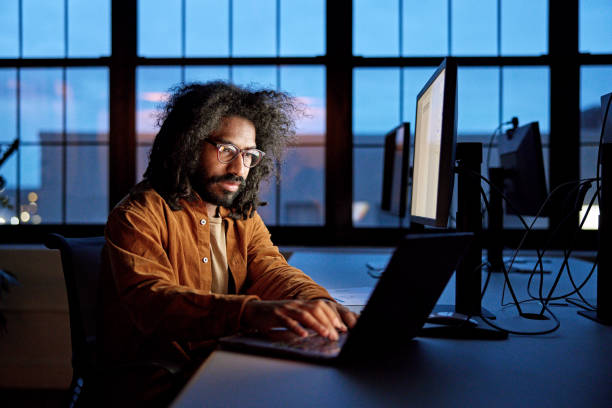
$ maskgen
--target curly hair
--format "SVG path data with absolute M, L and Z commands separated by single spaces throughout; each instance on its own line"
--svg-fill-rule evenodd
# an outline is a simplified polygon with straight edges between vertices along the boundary
M 158 119 L 160 129 L 154 141 L 149 157 L 149 163 L 144 175 L 144 180 L 161 195 L 174 211 L 183 209 L 178 202 L 182 199 L 194 200 L 196 196 L 190 178 L 200 167 L 200 156 L 204 140 L 219 127 L 223 119 L 232 116 L 237 116 L 250 120 L 255 127 L 257 147 L 267 153 L 261 162 L 249 172 L 244 189 L 237 195 L 229 209 L 232 217 L 236 219 L 252 217 L 257 207 L 266 203 L 259 201 L 258 195 L 260 183 L 275 173 L 275 162 L 280 162 L 287 146 L 295 136 L 295 116 L 303 111 L 294 98 L 285 93 L 267 89 L 256 90 L 245 88 L 219 81 L 204 83 L 194 83 L 184 84 L 172 89 L 172 94 Z

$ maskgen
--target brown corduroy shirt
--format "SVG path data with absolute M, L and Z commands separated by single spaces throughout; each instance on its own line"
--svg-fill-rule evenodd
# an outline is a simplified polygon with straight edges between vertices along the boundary
M 196 348 L 199 342 L 234 333 L 239 330 L 242 311 L 246 302 L 253 299 L 298 299 L 331 298 L 328 292 L 299 270 L 289 265 L 271 241 L 269 233 L 258 213 L 246 220 L 235 220 L 227 216 L 229 210 L 221 208 L 220 213 L 226 225 L 226 247 L 230 279 L 234 284 L 236 294 L 221 295 L 211 293 L 210 232 L 206 204 L 201 200 L 181 202 L 182 210 L 172 211 L 162 197 L 151 188 L 124 198 L 109 215 L 105 233 L 107 243 L 103 252 L 103 264 L 100 280 L 100 316 L 98 330 L 100 356 L 109 362 L 121 362 L 145 358 L 172 358 Z

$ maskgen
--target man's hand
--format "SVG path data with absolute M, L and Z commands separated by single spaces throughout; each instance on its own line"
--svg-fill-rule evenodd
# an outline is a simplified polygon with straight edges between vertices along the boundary
M 306 301 L 296 300 L 262 301 L 253 300 L 246 303 L 241 320 L 242 327 L 249 329 L 264 330 L 276 327 L 286 327 L 302 337 L 307 335 L 306 329 L 312 329 L 320 335 L 333 340 L 338 340 L 338 331 L 347 331 L 347 325 L 350 329 L 356 324 L 357 316 L 344 307 L 332 301 L 318 299 Z

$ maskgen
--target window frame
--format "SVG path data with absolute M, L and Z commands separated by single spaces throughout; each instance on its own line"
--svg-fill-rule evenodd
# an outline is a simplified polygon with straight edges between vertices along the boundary
M 414 67 L 437 66 L 443 57 L 408 57 L 370 58 L 352 55 L 353 0 L 326 1 L 326 55 L 312 57 L 218 58 L 146 58 L 137 56 L 137 0 L 111 0 L 111 56 L 96 58 L 32 58 L 0 59 L 0 67 L 16 68 L 37 67 L 109 67 L 109 161 L 109 210 L 121 199 L 135 182 L 137 144 L 135 124 L 136 100 L 135 74 L 137 66 L 246 65 L 323 65 L 326 73 L 326 116 L 334 120 L 326 120 L 325 157 L 325 225 L 320 227 L 270 227 L 276 242 L 283 245 L 394 245 L 399 237 L 412 231 L 400 228 L 355 228 L 352 224 L 352 182 L 353 154 L 352 103 L 353 69 L 359 67 Z M 581 54 L 578 50 L 578 16 L 579 0 L 571 0 L 569 4 L 549 1 L 548 55 L 526 56 L 455 57 L 460 67 L 469 66 L 548 66 L 550 70 L 550 188 L 567 181 L 579 179 L 580 119 L 580 66 L 612 64 L 612 54 Z M 45 234 L 52 231 L 74 236 L 102 234 L 104 225 L 0 225 L 1 242 L 42 242 Z M 595 249 L 597 242 L 597 231 L 579 231 L 578 248 Z M 546 242 L 549 231 L 534 231 L 526 242 L 527 246 L 535 247 Z M 508 230 L 504 237 L 506 246 L 515 246 L 523 234 L 522 230 Z M 563 248 L 567 243 L 554 237 L 550 247 Z M 568 233 L 574 231 L 578 223 L 577 218 L 563 229 Z M 562 218 L 562 213 L 551 216 L 551 225 Z

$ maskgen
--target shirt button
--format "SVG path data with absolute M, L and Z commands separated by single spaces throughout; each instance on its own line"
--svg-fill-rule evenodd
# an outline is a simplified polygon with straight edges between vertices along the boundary
M 205 225 L 207 222 L 205 219 L 201 219 L 200 221 L 201 225 Z
M 205 257 L 203 259 L 202 257 L 202 261 L 205 263 L 208 263 L 208 259 L 209 258 Z

